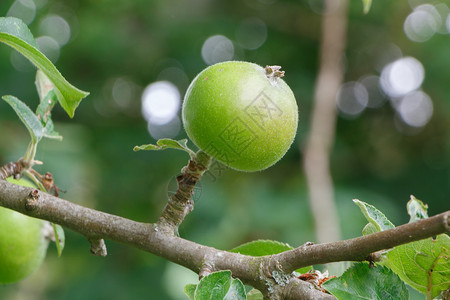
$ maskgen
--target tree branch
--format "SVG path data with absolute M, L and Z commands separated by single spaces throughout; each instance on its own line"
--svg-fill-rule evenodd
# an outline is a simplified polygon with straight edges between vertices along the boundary
M 258 257 L 252 257 L 220 250 L 183 239 L 168 232 L 159 230 L 158 224 L 144 223 L 134 221 L 81 206 L 37 190 L 12 184 L 0 179 L 0 205 L 15 210 L 24 214 L 53 222 L 80 233 L 92 240 L 103 238 L 130 245 L 157 255 L 188 268 L 197 273 L 201 271 L 207 261 L 211 271 L 226 270 L 231 270 L 234 276 L 262 291 L 268 299 L 286 299 L 287 295 L 304 295 L 305 299 L 317 299 L 328 298 L 325 294 L 312 288 L 307 282 L 299 283 L 290 272 L 300 267 L 315 264 L 347 260 L 364 260 L 372 252 L 443 233 L 449 232 L 450 211 L 429 218 L 381 232 L 344 241 L 306 246 L 301 246 L 293 250 L 275 255 Z M 282 272 L 290 278 L 288 284 L 281 286 L 274 281 L 274 271 Z M 34 202 L 30 206 L 30 198 Z
M 368 235 L 346 240 L 340 241 L 299 247 L 293 250 L 284 252 L 278 255 L 278 261 L 272 263 L 277 265 L 286 272 L 290 272 L 298 268 L 315 264 L 321 264 L 342 261 L 361 261 L 370 260 L 369 255 L 374 252 L 385 249 L 389 249 L 396 246 L 416 241 L 444 233 L 449 231 L 450 227 L 450 210 L 435 216 L 415 222 L 399 226 L 392 229 L 383 231 Z

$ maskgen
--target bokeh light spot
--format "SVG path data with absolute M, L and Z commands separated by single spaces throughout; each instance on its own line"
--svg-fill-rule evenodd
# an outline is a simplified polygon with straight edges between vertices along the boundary
M 35 39 L 41 51 L 47 58 L 54 63 L 58 60 L 60 53 L 60 47 L 57 41 L 55 41 L 52 37 L 46 36 L 42 36 Z
M 28 72 L 33 71 L 36 69 L 34 65 L 26 58 L 23 55 L 16 51 L 12 51 L 10 56 L 10 60 L 13 67 L 17 70 L 21 72 Z
M 178 87 L 180 91 L 184 92 L 187 88 L 189 84 L 189 79 L 184 70 L 178 67 L 168 67 L 164 69 L 158 74 L 157 80 L 162 81 L 168 81 L 173 83 Z
M 337 105 L 339 109 L 344 115 L 349 116 L 356 116 L 360 114 L 367 107 L 368 101 L 368 93 L 364 85 L 358 82 L 347 82 L 342 85 L 338 93 L 337 100 Z
M 376 58 L 375 67 L 377 71 L 381 72 L 386 65 L 399 59 L 403 57 L 403 54 L 401 50 L 397 45 L 391 43 L 389 44 L 388 44 L 383 47 L 383 51 L 380 51 Z
M 441 16 L 437 9 L 433 5 L 429 4 L 418 5 L 414 10 L 406 19 L 404 23 L 404 31 L 407 37 L 411 40 L 415 42 L 424 42 L 428 40 L 441 28 L 442 22 Z
M 400 97 L 409 93 L 419 88 L 424 79 L 424 69 L 422 64 L 417 59 L 410 57 L 406 57 L 397 60 L 394 62 L 385 66 L 381 74 L 380 83 L 383 90 L 389 97 Z
M 222 35 L 215 35 L 206 39 L 202 47 L 201 51 L 202 57 L 206 64 L 211 65 L 219 62 L 231 60 L 234 56 L 234 46 L 231 40 L 226 37 Z
M 370 108 L 377 108 L 381 106 L 386 102 L 386 98 L 384 94 L 381 89 L 380 84 L 379 77 L 375 75 L 369 75 L 362 77 L 359 81 L 365 88 L 368 93 L 368 100 L 367 107 Z
M 36 13 L 36 7 L 35 3 L 31 0 L 15 0 L 8 11 L 6 15 L 7 16 L 15 17 L 21 19 L 25 24 L 29 25 L 35 19 Z
M 156 140 L 163 138 L 173 138 L 177 136 L 181 129 L 181 122 L 180 117 L 176 116 L 168 122 L 163 125 L 153 123 L 152 121 L 148 122 L 148 130 L 151 136 Z
M 397 108 L 398 113 L 404 122 L 408 125 L 414 127 L 422 127 L 426 125 L 429 121 L 433 113 L 433 104 L 430 98 L 427 94 L 422 91 L 416 91 L 406 95 L 401 99 L 400 103 Z
M 449 34 L 450 32 L 450 14 L 449 14 L 446 19 L 446 27 Z
M 237 29 L 236 33 L 236 37 L 239 44 L 244 48 L 249 50 L 253 50 L 257 49 L 263 45 L 267 38 L 267 28 L 264 22 L 257 18 L 250 18 L 243 21 Z
M 128 80 L 124 78 L 119 77 L 114 81 L 111 92 L 114 100 L 119 107 L 124 108 L 125 108 L 130 105 L 131 100 L 132 102 L 133 92 L 133 83 Z
M 449 16 L 450 12 L 450 8 L 444 3 L 438 3 L 434 5 L 434 7 L 437 11 L 439 14 L 440 21 L 441 25 L 437 32 L 441 34 L 447 34 L 448 32 L 446 26 L 447 17 Z
M 57 41 L 60 46 L 64 46 L 70 40 L 71 34 L 71 30 L 70 26 L 66 20 L 60 16 L 56 15 L 48 15 L 41 21 L 39 27 L 39 31 L 41 35 L 49 36 L 53 38 Z
M 48 0 L 33 0 L 35 4 L 38 9 L 44 7 L 48 2 Z
M 176 86 L 172 83 L 165 81 L 158 81 L 147 86 L 142 95 L 142 114 L 147 121 L 155 125 L 163 125 L 169 123 L 177 114 L 180 107 L 180 94 Z

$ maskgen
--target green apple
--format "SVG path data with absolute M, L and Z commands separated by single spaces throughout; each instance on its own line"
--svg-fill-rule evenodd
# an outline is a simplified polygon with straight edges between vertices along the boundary
M 197 75 L 188 88 L 183 102 L 182 115 L 184 127 L 190 139 L 202 150 L 217 160 L 234 169 L 245 171 L 258 171 L 270 167 L 283 157 L 292 143 L 296 134 L 298 121 L 298 107 L 294 96 L 290 88 L 281 78 L 285 74 L 276 66 L 263 68 L 253 63 L 238 61 L 229 61 L 210 66 Z
M 46 254 L 48 242 L 44 235 L 44 221 L 34 218 L 29 217 L 15 211 L 0 206 L 0 284 L 14 283 L 23 279 L 35 271 L 41 264 Z M 7 180 L 13 183 L 34 188 L 33 184 L 23 179 L 15 180 L 9 177 Z

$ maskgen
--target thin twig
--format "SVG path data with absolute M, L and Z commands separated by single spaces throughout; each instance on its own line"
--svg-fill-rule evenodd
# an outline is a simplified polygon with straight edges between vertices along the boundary
M 159 230 L 168 231 L 178 236 L 178 228 L 185 218 L 194 208 L 194 202 L 192 198 L 195 186 L 202 176 L 208 169 L 211 160 L 210 156 L 200 150 L 193 159 L 189 160 L 189 164 L 182 169 L 182 174 L 176 177 L 178 186 L 176 193 L 168 198 L 168 202 L 163 211 L 157 225 Z

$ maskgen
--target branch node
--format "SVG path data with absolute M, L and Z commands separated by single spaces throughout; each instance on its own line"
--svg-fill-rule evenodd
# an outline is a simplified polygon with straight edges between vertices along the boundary
M 25 209 L 28 211 L 32 211 L 36 209 L 38 205 L 39 199 L 40 197 L 39 192 L 37 189 L 33 189 L 25 199 Z
M 24 168 L 24 163 L 20 160 L 17 162 L 9 162 L 9 163 L 5 165 L 0 167 L 0 179 L 5 179 L 11 176 L 12 176 L 16 179 L 19 179 L 20 175 L 22 172 Z
M 366 259 L 369 263 L 371 265 L 372 265 L 376 262 L 378 262 L 382 260 L 382 255 L 387 251 L 383 250 L 381 250 L 379 251 L 373 252 L 368 255 Z
M 90 251 L 92 255 L 104 257 L 107 256 L 107 250 L 106 245 L 104 241 L 104 239 L 90 238 L 88 238 L 88 240 L 91 245 Z
M 443 217 L 443 220 L 444 226 L 447 232 L 450 232 L 450 213 L 447 212 Z
M 204 263 L 204 264 L 200 270 L 199 273 L 199 280 L 200 280 L 204 277 L 212 273 L 213 271 L 213 267 L 212 265 L 208 263 Z
M 199 272 L 199 280 L 215 271 L 214 259 L 214 255 L 209 254 L 207 253 L 204 257 L 201 264 Z

